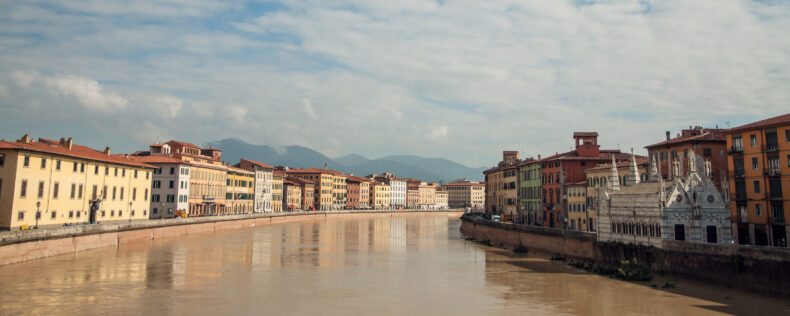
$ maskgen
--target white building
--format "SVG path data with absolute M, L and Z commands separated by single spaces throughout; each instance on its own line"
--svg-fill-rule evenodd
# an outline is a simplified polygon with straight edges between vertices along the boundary
M 255 172 L 254 209 L 254 213 L 272 213 L 273 211 L 272 197 L 273 175 L 274 167 L 261 162 L 244 159 L 242 159 L 235 167 Z
M 156 167 L 152 173 L 152 178 L 150 206 L 151 211 L 149 217 L 150 219 L 175 218 L 177 211 L 181 211 L 187 214 L 188 206 L 190 175 L 190 167 L 188 163 L 178 159 L 169 157 L 171 151 L 170 146 L 166 144 L 154 144 L 150 146 L 150 152 L 145 155 L 129 156 L 129 158 Z
M 689 156 L 689 171 L 685 177 L 679 177 L 679 161 L 673 162 L 673 181 L 667 182 L 658 178 L 655 163 L 651 166 L 649 181 L 641 184 L 634 157 L 625 185 L 620 187 L 616 167 L 612 168 L 611 174 L 604 187 L 599 188 L 596 199 L 599 225 L 598 240 L 606 242 L 613 241 L 651 246 L 662 248 L 662 240 L 672 240 L 728 244 L 732 244 L 731 217 L 728 195 L 719 193 L 712 180 L 710 162 L 706 161 L 703 166 L 705 171 L 702 176 L 697 173 L 698 163 L 694 154 Z
M 389 180 L 389 184 L 391 189 L 391 194 L 390 205 L 396 208 L 406 208 L 407 181 L 402 179 L 395 178 Z

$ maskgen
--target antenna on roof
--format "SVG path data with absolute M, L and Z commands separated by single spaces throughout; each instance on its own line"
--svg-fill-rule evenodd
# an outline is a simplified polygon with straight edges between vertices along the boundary
M 730 128 L 730 122 L 728 121 L 726 122 L 725 122 L 728 128 Z

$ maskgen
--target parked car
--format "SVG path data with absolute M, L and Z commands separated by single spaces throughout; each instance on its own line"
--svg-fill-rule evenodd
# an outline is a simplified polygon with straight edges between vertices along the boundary
M 501 216 L 499 215 L 492 215 L 492 221 L 497 222 L 501 222 Z

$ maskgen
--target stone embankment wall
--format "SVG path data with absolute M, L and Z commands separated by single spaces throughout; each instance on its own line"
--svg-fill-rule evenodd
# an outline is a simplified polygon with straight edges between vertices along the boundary
M 462 234 L 469 238 L 490 243 L 494 246 L 511 249 L 521 247 L 559 254 L 579 260 L 591 260 L 599 264 L 616 266 L 623 260 L 635 258 L 656 273 L 677 276 L 762 293 L 784 296 L 790 296 L 790 249 L 783 248 L 743 245 L 729 245 L 698 243 L 664 240 L 662 244 L 662 249 L 623 243 L 597 242 L 594 233 L 570 231 L 560 229 L 507 224 L 462 217 Z
M 407 210 L 403 211 L 352 211 L 262 214 L 225 216 L 143 221 L 120 224 L 104 224 L 26 231 L 0 232 L 0 265 L 20 262 L 57 255 L 73 253 L 84 250 L 113 246 L 134 241 L 162 239 L 225 230 L 260 226 L 279 223 L 365 217 L 422 216 L 430 214 L 445 214 L 452 217 L 458 217 L 464 214 L 462 210 L 427 211 L 423 210 Z

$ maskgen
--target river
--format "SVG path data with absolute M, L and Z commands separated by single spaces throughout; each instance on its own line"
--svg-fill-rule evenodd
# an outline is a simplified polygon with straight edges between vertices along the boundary
M 646 283 L 624 282 L 585 272 L 548 260 L 545 254 L 519 255 L 464 240 L 459 231 L 460 220 L 437 214 L 421 217 L 411 216 L 377 217 L 289 223 L 195 235 L 179 238 L 128 243 L 116 248 L 103 248 L 0 267 L 0 314 L 201 315 L 349 315 L 359 314 L 426 315 L 542 314 L 613 315 L 647 314 L 658 315 L 757 314 L 790 315 L 790 300 L 756 295 L 744 292 L 686 281 L 659 279 Z M 677 285 L 674 289 L 652 288 L 652 284 L 662 284 L 667 281 Z

